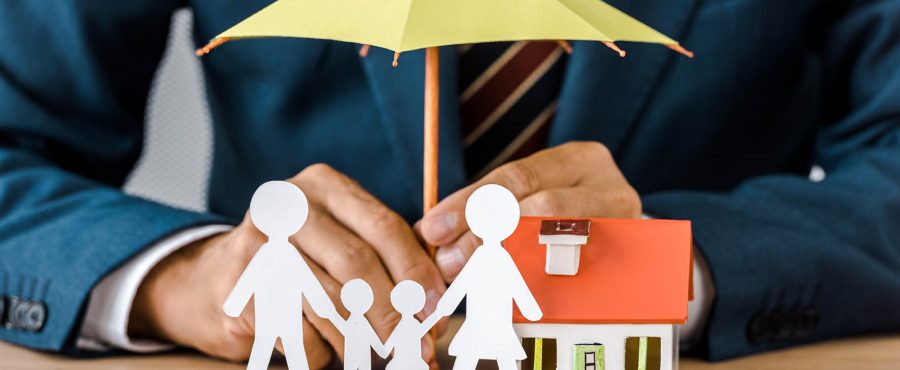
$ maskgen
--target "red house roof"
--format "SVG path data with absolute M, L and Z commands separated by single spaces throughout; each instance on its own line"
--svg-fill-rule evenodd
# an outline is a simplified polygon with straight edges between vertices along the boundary
M 512 257 L 544 314 L 539 323 L 601 324 L 624 323 L 642 324 L 649 323 L 682 324 L 686 322 L 692 269 L 691 252 L 692 248 L 691 225 L 689 221 L 659 220 L 591 219 L 589 242 L 581 247 L 580 268 L 575 276 L 549 275 L 545 273 L 546 246 L 537 243 L 542 220 L 549 218 L 523 217 L 516 231 L 503 244 Z M 514 309 L 514 323 L 529 323 L 517 309 Z

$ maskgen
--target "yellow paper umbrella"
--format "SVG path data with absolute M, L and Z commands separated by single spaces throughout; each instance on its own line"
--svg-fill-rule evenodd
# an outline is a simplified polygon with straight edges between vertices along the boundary
M 626 53 L 614 45 L 615 40 L 663 44 L 689 57 L 694 56 L 673 40 L 600 0 L 278 0 L 272 4 L 215 37 L 209 44 L 197 51 L 198 56 L 206 54 L 226 41 L 265 37 L 295 37 L 334 40 L 363 44 L 362 55 L 373 45 L 395 51 L 394 66 L 400 53 L 426 48 L 425 88 L 424 212 L 429 210 L 437 203 L 438 91 L 438 46 L 500 41 L 535 40 L 581 40 L 602 42 L 624 57 Z M 566 41 L 558 41 L 567 52 L 572 50 Z M 433 246 L 428 251 L 434 253 Z
M 663 44 L 681 50 L 677 42 L 658 32 L 604 2 L 595 0 L 279 0 L 217 36 L 211 44 L 216 45 L 224 40 L 265 37 L 294 37 L 324 39 L 375 45 L 398 53 L 431 47 L 497 41 L 532 40 L 591 40 L 604 42 L 631 41 Z

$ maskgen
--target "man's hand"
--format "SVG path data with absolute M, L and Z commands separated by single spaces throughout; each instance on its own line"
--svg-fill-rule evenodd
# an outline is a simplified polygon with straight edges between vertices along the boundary
M 336 306 L 340 308 L 340 290 L 343 283 L 355 278 L 362 278 L 372 285 L 376 300 L 367 315 L 380 338 L 387 338 L 400 316 L 390 305 L 389 295 L 396 282 L 407 279 L 419 282 L 426 288 L 427 304 L 420 318 L 425 318 L 432 312 L 445 287 L 438 270 L 404 220 L 346 176 L 322 164 L 309 167 L 289 181 L 299 186 L 307 195 L 310 205 L 309 218 L 300 232 L 290 239 L 298 248 Z M 227 317 L 221 308 L 228 294 L 256 251 L 267 240 L 246 217 L 243 222 L 230 232 L 215 236 L 181 249 L 158 264 L 143 282 L 135 299 L 129 326 L 130 336 L 158 338 L 193 348 L 214 356 L 237 361 L 246 360 L 249 356 L 254 334 L 254 312 L 252 303 L 248 305 L 237 319 Z M 304 304 L 304 342 L 311 368 L 318 369 L 328 365 L 335 350 L 342 358 L 343 338 L 327 318 L 317 317 L 308 304 Z M 425 350 L 426 360 L 434 363 L 434 351 L 430 336 L 426 336 L 428 343 Z M 342 308 L 341 315 L 348 316 Z
M 626 180 L 606 147 L 597 142 L 572 142 L 557 147 L 544 150 L 524 159 L 503 165 L 468 187 L 460 190 L 444 199 L 417 224 L 417 229 L 426 242 L 438 246 L 437 261 L 443 275 L 448 282 L 453 280 L 480 242 L 468 229 L 464 215 L 465 204 L 472 191 L 485 184 L 494 183 L 508 188 L 519 199 L 522 215 L 541 216 L 631 218 L 640 217 L 642 210 L 639 196 Z

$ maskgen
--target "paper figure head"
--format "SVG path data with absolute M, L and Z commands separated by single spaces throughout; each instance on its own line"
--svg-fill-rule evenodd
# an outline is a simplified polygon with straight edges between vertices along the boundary
M 396 311 L 404 315 L 412 315 L 421 311 L 424 307 L 426 299 L 425 293 L 423 287 L 417 282 L 410 280 L 404 280 L 397 284 L 391 293 L 391 301 L 393 306 Z
M 250 208 L 250 216 L 253 223 L 259 230 L 269 237 L 285 238 L 297 232 L 304 224 L 308 215 L 308 203 L 305 194 L 294 184 L 283 181 L 271 181 L 263 184 L 258 188 L 251 199 Z
M 501 241 L 512 235 L 518 225 L 520 214 L 520 209 L 516 197 L 507 189 L 497 184 L 487 184 L 475 190 L 468 199 L 465 210 L 465 215 L 469 228 L 475 235 L 484 240 Z
M 350 313 L 359 313 L 361 314 L 367 312 L 372 305 L 374 297 L 371 287 L 363 279 L 353 279 L 344 284 L 341 291 L 341 299 L 344 306 Z

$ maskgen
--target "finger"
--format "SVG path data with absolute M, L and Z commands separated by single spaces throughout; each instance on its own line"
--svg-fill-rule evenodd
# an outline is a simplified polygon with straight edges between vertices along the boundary
M 421 350 L 423 360 L 427 363 L 434 361 L 436 357 L 436 350 L 434 338 L 430 335 L 426 334 L 421 341 Z
M 579 186 L 570 188 L 561 188 L 545 190 L 532 194 L 520 202 L 522 216 L 591 217 L 622 218 L 638 218 L 641 214 L 640 198 L 634 190 L 628 186 L 605 188 L 601 188 L 589 186 Z
M 436 265 L 418 240 L 415 234 L 404 219 L 362 188 L 358 183 L 330 167 L 322 165 L 304 171 L 300 176 L 304 182 L 309 182 L 317 194 L 317 198 L 328 212 L 341 224 L 371 246 L 386 269 L 393 282 L 412 280 L 421 284 L 426 292 L 426 304 L 419 316 L 422 320 L 433 312 L 437 302 L 445 290 L 445 285 Z
M 199 338 L 193 342 L 183 343 L 186 345 L 197 349 L 213 356 L 225 359 L 229 361 L 240 362 L 246 361 L 249 357 L 254 338 L 254 321 L 255 320 L 253 298 L 251 300 L 241 315 L 236 319 L 230 318 L 226 318 L 224 322 L 224 334 L 214 338 L 210 341 L 206 341 Z M 208 331 L 214 333 L 218 333 L 215 331 Z
M 436 254 L 436 260 L 439 267 L 446 282 L 452 282 L 459 273 L 474 251 L 481 243 L 480 239 L 467 230 L 462 236 L 453 242 L 445 246 L 439 247 Z
M 311 201 L 311 210 L 307 223 L 301 231 L 293 237 L 301 250 L 339 284 L 358 278 L 366 281 L 372 288 L 374 295 L 374 302 L 367 315 L 377 333 L 385 339 L 400 317 L 390 303 L 389 296 L 394 284 L 373 248 L 367 243 L 345 228 Z M 340 287 L 336 296 L 339 297 Z M 333 301 L 340 302 L 340 298 Z
M 363 196 L 358 193 L 354 196 L 344 198 L 338 194 L 327 197 L 328 207 L 336 218 L 362 239 L 369 243 L 376 252 L 394 282 L 409 280 L 415 281 L 422 285 L 426 293 L 426 303 L 424 309 L 416 316 L 423 319 L 434 312 L 437 302 L 447 289 L 435 262 L 419 242 L 412 230 L 402 217 L 389 209 L 366 192 Z M 368 215 L 367 217 L 357 217 L 358 213 Z
M 333 351 L 337 354 L 339 358 L 343 358 L 344 341 L 344 337 L 330 321 L 326 318 L 319 317 L 305 299 L 303 305 L 304 319 L 308 321 L 319 336 L 328 343 Z M 340 302 L 340 294 L 341 284 L 334 279 L 317 264 L 302 252 L 301 253 L 307 264 L 322 286 L 326 293 L 333 302 Z M 349 315 L 342 305 L 336 304 L 335 307 L 342 317 L 348 317 Z M 304 341 L 308 333 L 304 331 Z
M 304 336 L 303 340 L 310 368 L 313 369 L 323 369 L 329 365 L 335 352 L 322 337 L 314 326 L 307 319 L 303 319 L 303 324 Z
M 459 237 L 467 228 L 464 219 L 465 202 L 474 190 L 486 184 L 498 184 L 510 190 L 518 199 L 522 199 L 540 190 L 554 188 L 574 186 L 584 182 L 589 183 L 605 162 L 612 162 L 612 156 L 602 144 L 590 142 L 572 142 L 541 151 L 523 159 L 511 162 L 497 168 L 481 179 L 444 199 L 424 217 L 421 228 L 423 238 L 434 245 L 446 245 Z

